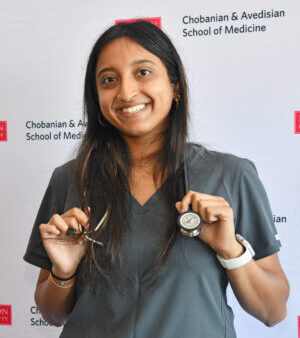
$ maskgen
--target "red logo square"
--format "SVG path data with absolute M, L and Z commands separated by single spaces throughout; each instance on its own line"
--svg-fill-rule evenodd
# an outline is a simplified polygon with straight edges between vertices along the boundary
M 0 141 L 7 141 L 7 121 L 0 121 Z
M 122 23 L 131 23 L 139 21 L 146 21 L 150 22 L 155 25 L 159 28 L 161 28 L 161 17 L 150 17 L 152 18 L 147 18 L 129 19 L 123 19 L 115 20 L 115 23 L 116 25 Z
M 300 316 L 298 316 L 298 338 L 300 338 Z
M 12 325 L 12 316 L 11 305 L 1 305 L 0 303 L 0 325 Z
M 300 134 L 300 111 L 295 111 L 295 134 Z

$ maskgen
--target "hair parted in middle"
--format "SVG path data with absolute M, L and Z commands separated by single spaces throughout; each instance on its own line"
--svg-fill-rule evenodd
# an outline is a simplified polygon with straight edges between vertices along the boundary
M 116 266 L 122 269 L 122 238 L 128 226 L 127 221 L 127 214 L 124 203 L 126 193 L 129 189 L 129 180 L 131 169 L 131 157 L 126 143 L 116 128 L 106 121 L 102 114 L 96 87 L 96 68 L 99 55 L 104 47 L 112 41 L 123 37 L 130 38 L 147 50 L 158 57 L 165 66 L 171 83 L 178 86 L 178 102 L 173 102 L 168 118 L 168 126 L 164 133 L 164 143 L 162 148 L 156 155 L 156 163 L 154 173 L 154 180 L 157 186 L 162 182 L 160 180 L 167 178 L 165 183 L 166 187 L 168 204 L 173 212 L 174 218 L 169 220 L 169 232 L 163 248 L 152 266 L 154 281 L 162 275 L 177 234 L 175 202 L 179 200 L 179 185 L 187 143 L 188 103 L 186 79 L 183 66 L 177 51 L 168 37 L 163 31 L 151 23 L 144 21 L 139 21 L 132 23 L 123 23 L 110 27 L 97 40 L 90 54 L 86 72 L 84 92 L 84 116 L 87 121 L 87 128 L 75 162 L 75 176 L 80 193 L 81 207 L 87 211 L 89 206 L 91 235 L 96 239 L 105 242 L 105 247 L 99 254 L 90 242 L 82 265 L 83 283 L 95 288 L 96 275 L 97 271 L 111 278 L 118 285 L 118 278 L 113 274 Z M 94 234 L 93 230 L 107 209 L 109 217 L 103 227 Z M 99 124 L 99 116 L 103 123 Z

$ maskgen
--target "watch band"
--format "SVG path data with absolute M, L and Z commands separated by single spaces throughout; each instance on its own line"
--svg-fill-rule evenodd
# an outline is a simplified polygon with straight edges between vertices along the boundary
M 249 242 L 244 239 L 241 235 L 237 234 L 236 235 L 236 240 L 246 248 L 245 252 L 240 256 L 236 258 L 226 260 L 221 257 L 217 254 L 217 258 L 222 266 L 223 267 L 228 270 L 230 270 L 238 268 L 248 263 L 252 258 L 255 254 L 255 253 L 252 247 Z

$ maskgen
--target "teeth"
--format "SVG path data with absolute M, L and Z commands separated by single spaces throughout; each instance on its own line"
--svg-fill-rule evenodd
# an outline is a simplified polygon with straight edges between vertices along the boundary
M 138 111 L 144 108 L 145 106 L 145 104 L 140 104 L 136 105 L 132 107 L 127 108 L 123 108 L 122 111 L 125 113 L 133 113 Z

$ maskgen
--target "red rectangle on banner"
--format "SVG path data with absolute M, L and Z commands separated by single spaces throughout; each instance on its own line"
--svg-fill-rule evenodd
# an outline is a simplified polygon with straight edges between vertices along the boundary
M 295 111 L 295 134 L 300 134 L 300 111 Z
M 0 303 L 0 325 L 12 325 L 12 318 L 11 305 L 1 305 Z
M 298 316 L 298 338 L 300 338 L 300 316 Z
M 130 23 L 140 21 L 146 21 L 150 22 L 155 25 L 159 28 L 161 28 L 161 17 L 153 17 L 149 18 L 145 18 L 129 19 L 123 19 L 115 20 L 115 23 L 116 25 L 122 23 Z
M 0 141 L 7 141 L 7 121 L 0 121 Z

